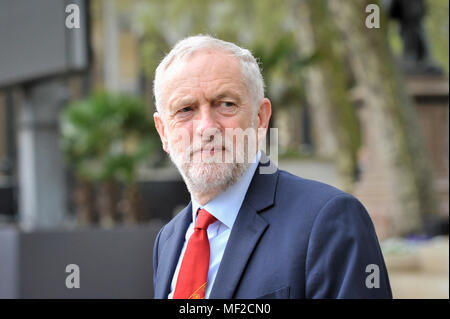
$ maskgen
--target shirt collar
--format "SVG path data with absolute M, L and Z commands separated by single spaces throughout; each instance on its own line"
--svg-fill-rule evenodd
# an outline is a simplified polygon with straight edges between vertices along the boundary
M 201 208 L 206 210 L 229 228 L 231 229 L 237 216 L 246 194 L 261 157 L 261 150 L 256 155 L 254 161 L 240 179 L 234 184 L 229 187 L 223 192 L 218 195 L 202 207 L 191 194 L 192 208 L 192 219 L 195 226 L 198 208 Z

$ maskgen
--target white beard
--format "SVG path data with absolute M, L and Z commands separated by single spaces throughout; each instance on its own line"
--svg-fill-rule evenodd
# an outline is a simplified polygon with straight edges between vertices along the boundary
M 171 160 L 175 164 L 183 178 L 189 191 L 193 195 L 215 193 L 219 194 L 238 181 L 246 171 L 250 165 L 248 158 L 248 150 L 242 147 L 242 150 L 238 149 L 237 152 L 243 153 L 242 158 L 244 159 L 243 163 L 237 162 L 235 159 L 240 157 L 228 157 L 234 159 L 232 163 L 225 162 L 225 160 L 221 161 L 202 161 L 197 159 L 198 153 L 193 152 L 194 147 L 191 145 L 185 149 L 173 145 L 169 142 L 168 147 Z M 230 150 L 226 149 L 220 157 L 227 158 L 223 156 L 231 156 Z

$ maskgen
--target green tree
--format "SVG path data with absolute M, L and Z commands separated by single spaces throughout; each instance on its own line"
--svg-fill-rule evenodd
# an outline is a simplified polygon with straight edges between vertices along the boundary
M 293 12 L 299 15 L 298 24 L 299 49 L 306 54 L 316 54 L 314 61 L 304 72 L 307 98 L 314 111 L 315 127 L 319 139 L 331 139 L 331 141 L 320 142 L 319 151 L 325 153 L 332 152 L 335 157 L 340 181 L 340 187 L 349 192 L 353 191 L 357 168 L 357 153 L 361 145 L 359 124 L 355 106 L 351 101 L 350 94 L 351 83 L 346 64 L 345 53 L 325 1 L 302 0 L 293 2 Z M 321 151 L 320 147 L 326 148 Z
M 364 93 L 364 102 L 370 113 L 373 124 L 377 126 L 378 139 L 384 147 L 383 154 L 393 178 L 392 191 L 398 204 L 399 211 L 394 214 L 398 216 L 393 225 L 397 234 L 404 234 L 421 230 L 424 216 L 436 212 L 436 204 L 433 194 L 430 163 L 425 150 L 416 112 L 412 101 L 407 93 L 402 75 L 399 71 L 389 46 L 386 28 L 378 28 L 368 29 L 365 25 L 365 7 L 375 1 L 369 0 L 350 0 L 346 1 L 333 1 L 327 2 L 340 37 L 344 44 L 350 67 L 357 83 Z M 380 25 L 388 25 L 382 10 Z
M 100 216 L 102 224 L 110 225 L 118 220 L 117 212 L 118 182 L 125 183 L 126 203 L 128 211 L 125 215 L 126 221 L 137 222 L 142 220 L 141 212 L 138 204 L 139 197 L 136 184 L 136 176 L 138 167 L 148 160 L 150 155 L 157 145 L 157 136 L 153 122 L 147 114 L 144 103 L 138 98 L 126 95 L 116 95 L 104 92 L 93 95 L 85 100 L 74 102 L 65 109 L 62 116 L 62 146 L 67 162 L 73 166 L 80 181 L 81 188 L 96 182 L 101 184 L 100 197 Z M 92 191 L 91 187 L 84 191 L 80 190 L 79 198 L 90 198 L 86 192 Z M 92 221 L 92 217 L 84 216 L 88 221 Z

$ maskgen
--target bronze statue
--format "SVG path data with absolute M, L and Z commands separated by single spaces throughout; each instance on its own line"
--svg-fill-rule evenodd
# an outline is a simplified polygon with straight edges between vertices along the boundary
M 407 73 L 440 73 L 441 71 L 432 61 L 423 24 L 423 20 L 426 15 L 426 5 L 424 0 L 390 0 L 387 4 L 389 17 L 398 21 L 400 25 L 400 32 L 403 44 L 403 48 L 402 65 Z

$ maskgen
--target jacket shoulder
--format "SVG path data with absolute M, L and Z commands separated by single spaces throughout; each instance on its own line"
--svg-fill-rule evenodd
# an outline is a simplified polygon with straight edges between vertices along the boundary
M 279 170 L 279 175 L 277 193 L 292 197 L 294 199 L 303 200 L 308 199 L 308 202 L 325 202 L 334 197 L 340 195 L 353 197 L 353 196 L 331 185 L 321 182 L 315 180 L 307 179 L 297 176 L 283 170 Z
M 346 208 L 340 212 L 347 214 L 352 214 L 353 208 L 357 208 L 359 212 L 367 213 L 363 205 L 355 196 L 328 184 L 313 180 L 302 178 L 280 169 L 276 194 L 276 202 L 279 208 L 297 212 L 301 211 L 303 216 L 313 221 L 322 209 L 334 207 L 329 205 L 335 203 L 345 206 Z
M 163 242 L 172 235 L 175 230 L 176 226 L 179 225 L 184 227 L 191 220 L 190 215 L 191 217 L 191 206 L 189 203 L 188 205 L 175 215 L 168 223 L 164 225 L 160 231 L 160 235 L 159 235 L 162 242 Z

